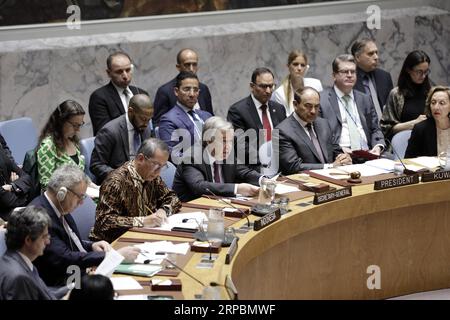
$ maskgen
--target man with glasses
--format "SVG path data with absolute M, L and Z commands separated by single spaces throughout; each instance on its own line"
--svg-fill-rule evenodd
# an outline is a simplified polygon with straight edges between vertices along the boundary
M 338 140 L 341 147 L 344 152 L 350 154 L 354 151 L 366 150 L 378 157 L 385 148 L 384 138 L 380 128 L 376 111 L 371 98 L 367 95 L 353 89 L 356 82 L 356 63 L 354 57 L 348 54 L 344 54 L 335 58 L 332 64 L 334 86 L 324 91 L 320 96 L 321 116 L 328 120 L 333 134 Z
M 264 144 L 272 141 L 273 129 L 286 118 L 286 112 L 284 106 L 276 102 L 270 100 L 272 94 L 276 87 L 273 74 L 269 69 L 261 67 L 254 70 L 251 77 L 251 81 L 250 85 L 251 95 L 237 102 L 230 107 L 227 116 L 227 120 L 233 124 L 235 130 L 242 129 L 236 133 L 238 140 L 237 147 L 245 145 L 245 149 L 243 153 L 238 149 L 236 154 L 243 163 L 260 166 L 259 148 Z M 245 153 L 245 160 L 240 156 Z
M 70 266 L 78 266 L 83 274 L 87 268 L 97 266 L 101 263 L 105 256 L 105 252 L 111 250 L 110 244 L 103 240 L 95 242 L 82 240 L 76 224 L 70 213 L 71 213 L 82 203 L 86 196 L 87 187 L 90 181 L 81 169 L 73 165 L 65 164 L 54 171 L 50 179 L 45 193 L 33 200 L 30 205 L 43 208 L 47 211 L 52 223 L 49 227 L 49 233 L 51 237 L 51 241 L 44 250 L 44 254 L 35 260 L 34 264 L 38 267 L 42 278 L 48 286 L 58 286 L 65 285 L 67 277 L 71 275 L 67 273 Z M 137 257 L 139 250 L 133 247 L 126 247 L 119 250 L 119 253 L 123 255 L 128 262 L 133 262 Z
M 384 107 L 387 102 L 388 96 L 393 87 L 392 79 L 390 73 L 382 69 L 378 68 L 379 60 L 379 51 L 373 39 L 364 38 L 354 42 L 351 48 L 351 52 L 355 59 L 357 66 L 356 84 L 355 84 L 354 89 L 364 93 L 368 94 L 371 98 L 376 110 L 378 119 L 381 119 L 382 112 Z
M 127 161 L 134 158 L 142 142 L 153 135 L 149 126 L 149 122 L 153 114 L 153 109 L 150 98 L 144 94 L 137 94 L 131 98 L 127 113 L 107 123 L 97 134 L 95 141 L 95 146 L 92 153 L 90 168 L 91 172 L 95 175 L 97 184 L 101 184 L 109 172 L 117 168 Z
M 158 88 L 156 93 L 154 102 L 155 114 L 153 120 L 155 127 L 159 124 L 161 117 L 177 104 L 177 97 L 174 91 L 174 86 L 176 88 L 177 78 L 175 78 Z M 176 67 L 179 72 L 191 72 L 197 75 L 198 67 L 198 54 L 191 49 L 183 49 L 178 52 L 176 60 L 177 60 Z M 194 110 L 200 109 L 213 114 L 213 110 L 209 88 L 203 83 L 199 82 L 199 92 L 197 101 L 194 106 Z
M 159 139 L 151 138 L 144 141 L 138 151 L 135 159 L 125 163 L 119 168 L 110 173 L 100 188 L 100 197 L 97 209 L 96 220 L 92 235 L 96 239 L 105 239 L 112 242 L 132 227 L 159 227 L 165 222 L 167 216 L 177 212 L 182 206 L 174 191 L 169 190 L 160 177 L 160 172 L 167 164 L 169 153 L 167 145 Z
M 177 98 L 176 105 L 161 118 L 159 125 L 159 137 L 168 145 L 171 156 L 171 161 L 175 163 L 179 163 L 178 157 L 186 156 L 184 151 L 197 142 L 202 142 L 202 127 L 206 119 L 212 116 L 209 112 L 194 108 L 198 101 L 199 95 L 201 91 L 200 83 L 197 77 L 193 72 L 187 71 L 181 71 L 176 79 L 176 84 L 174 89 L 174 93 Z

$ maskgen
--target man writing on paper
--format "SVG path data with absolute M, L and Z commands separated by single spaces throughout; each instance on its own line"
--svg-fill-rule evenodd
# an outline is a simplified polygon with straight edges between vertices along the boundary
M 283 174 L 287 175 L 297 173 L 304 170 L 319 169 L 352 164 L 352 160 L 350 156 L 342 151 L 335 136 L 334 137 L 328 122 L 324 119 L 318 117 L 320 106 L 320 93 L 315 89 L 310 87 L 306 87 L 294 93 L 294 111 L 290 116 L 277 126 L 280 134 L 280 146 L 279 150 L 280 154 L 280 165 Z
M 105 239 L 111 242 L 133 227 L 158 227 L 165 221 L 166 217 L 178 211 L 182 206 L 174 191 L 169 190 L 159 175 L 161 170 L 165 167 L 169 157 L 169 151 L 167 146 L 162 140 L 151 138 L 144 141 L 141 145 L 134 160 L 125 163 L 120 167 L 109 174 L 100 189 L 100 195 L 95 225 L 91 237 L 95 239 Z
M 344 54 L 335 58 L 332 65 L 334 84 L 332 88 L 326 90 L 322 93 L 320 98 L 321 112 L 321 117 L 327 119 L 332 129 L 332 133 L 338 140 L 343 151 L 350 154 L 354 151 L 367 150 L 374 155 L 379 156 L 385 148 L 384 138 L 378 123 L 378 118 L 371 98 L 367 95 L 353 89 L 356 82 L 356 64 L 353 55 Z
M 233 153 L 232 155 L 233 148 L 234 132 L 233 125 L 217 116 L 207 119 L 203 127 L 203 153 L 198 164 L 195 158 L 188 164 L 183 163 L 178 166 L 174 181 L 174 190 L 182 201 L 189 201 L 201 196 L 203 194 L 216 194 L 222 196 L 234 196 L 238 194 L 246 196 L 256 196 L 259 191 L 259 182 L 261 175 L 256 171 L 251 169 L 244 165 L 237 164 Z
M 68 266 L 77 266 L 81 268 L 81 272 L 84 273 L 85 269 L 99 265 L 105 257 L 105 252 L 111 250 L 111 246 L 105 241 L 100 241 L 94 242 L 81 239 L 77 226 L 71 214 L 78 206 L 82 204 L 86 196 L 87 187 L 90 181 L 83 171 L 74 165 L 66 164 L 55 170 L 50 178 L 47 189 L 44 194 L 34 199 L 30 205 L 46 209 L 51 221 L 49 228 L 49 232 L 51 239 L 44 252 L 43 256 L 37 258 L 34 263 L 39 270 L 41 276 L 47 285 L 52 286 L 57 286 L 64 285 L 68 276 Z M 126 247 L 117 251 L 125 257 L 125 261 L 130 262 L 134 261 L 139 253 L 139 249 L 132 247 Z

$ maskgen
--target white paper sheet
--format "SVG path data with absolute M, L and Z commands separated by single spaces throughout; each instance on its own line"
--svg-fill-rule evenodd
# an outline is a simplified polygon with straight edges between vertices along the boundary
M 292 192 L 296 192 L 301 191 L 296 187 L 280 183 L 277 183 L 275 190 L 275 193 L 278 194 L 284 194 Z
M 335 179 L 339 179 L 349 177 L 351 172 L 359 171 L 362 177 L 365 177 L 378 175 L 387 173 L 390 171 L 363 164 L 355 164 L 353 165 L 349 165 L 336 168 L 327 169 L 311 170 L 312 172 Z M 348 173 L 348 175 L 345 174 Z
M 139 290 L 144 288 L 134 279 L 135 278 L 124 276 L 126 277 L 114 277 L 110 278 L 111 281 L 113 285 L 114 290 Z
M 437 157 L 430 157 L 422 156 L 424 157 L 420 157 L 409 159 L 408 160 L 415 163 L 416 164 L 426 168 L 431 169 L 439 167 L 440 165 L 439 161 Z
M 86 195 L 90 197 L 91 198 L 96 199 L 94 198 L 99 198 L 99 189 L 97 188 L 95 188 L 88 186 L 86 191 Z
M 198 229 L 198 225 L 203 223 L 203 222 L 209 220 L 204 212 L 189 212 L 183 213 L 174 214 L 168 217 L 167 222 L 160 227 L 151 229 L 164 230 L 168 231 L 175 227 Z M 183 222 L 183 220 L 186 221 L 187 222 Z
M 98 267 L 97 268 L 95 272 L 95 274 L 100 274 L 109 277 L 111 277 L 114 271 L 117 267 L 124 259 L 124 257 L 114 249 L 109 250 L 111 251 L 106 252 L 105 257 Z

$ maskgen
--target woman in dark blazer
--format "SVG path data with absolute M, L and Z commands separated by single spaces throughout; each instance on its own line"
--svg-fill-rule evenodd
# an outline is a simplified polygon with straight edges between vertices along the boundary
M 447 152 L 450 145 L 450 121 L 449 117 L 450 113 L 450 88 L 443 86 L 435 86 L 430 89 L 426 101 L 425 113 L 428 117 L 427 120 L 421 122 L 415 125 L 412 131 L 411 135 L 405 155 L 405 158 L 412 158 L 422 156 L 437 156 L 443 152 Z
M 31 186 L 31 179 L 29 175 L 24 172 L 21 168 L 19 168 L 12 157 L 11 153 L 2 135 L 0 133 L 0 217 L 5 220 L 8 220 L 10 213 L 15 207 L 26 206 L 29 200 L 28 197 L 28 192 Z

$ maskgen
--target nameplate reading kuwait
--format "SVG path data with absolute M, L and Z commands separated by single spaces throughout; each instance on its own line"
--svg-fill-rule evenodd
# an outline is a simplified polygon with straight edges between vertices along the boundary
M 352 191 L 351 186 L 349 186 L 338 190 L 321 193 L 314 196 L 313 204 L 316 205 L 321 204 L 332 201 L 351 196 L 352 195 Z
M 424 182 L 430 182 L 435 181 L 446 180 L 450 179 L 450 171 L 440 171 L 442 172 L 427 173 L 423 173 L 421 181 Z
M 380 180 L 374 182 L 374 190 L 381 190 L 398 187 L 408 185 L 415 184 L 419 183 L 419 176 L 420 175 L 417 174 L 413 175 L 408 175 L 399 177 Z
M 263 216 L 261 219 L 254 221 L 254 230 L 256 231 L 260 230 L 265 227 L 280 219 L 281 217 L 280 210 L 276 210 L 276 211 L 269 213 Z

